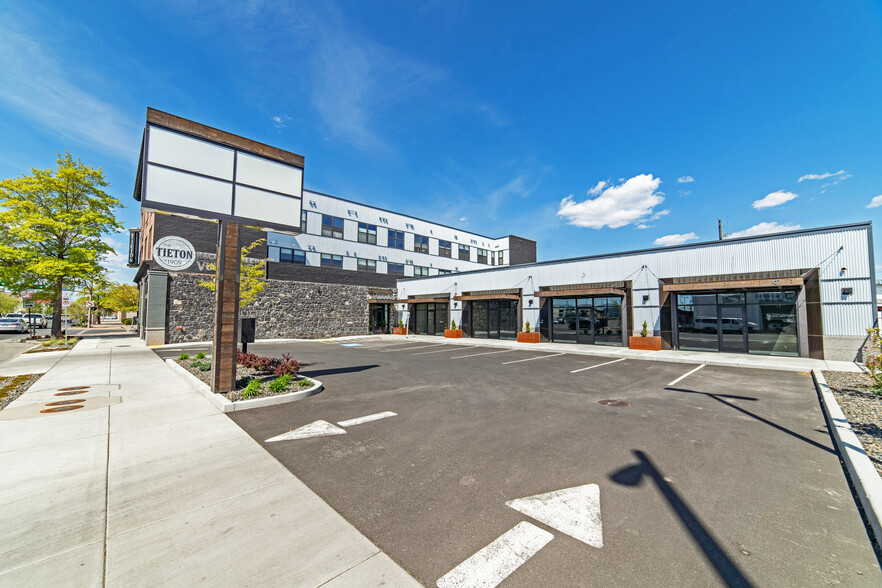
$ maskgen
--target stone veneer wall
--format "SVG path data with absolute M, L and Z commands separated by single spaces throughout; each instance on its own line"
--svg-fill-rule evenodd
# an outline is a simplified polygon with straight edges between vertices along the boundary
M 256 339 L 289 338 L 319 338 L 337 336 L 366 335 L 369 329 L 368 300 L 377 289 L 364 286 L 267 280 L 267 286 L 255 302 L 240 310 L 240 317 L 257 318 Z M 170 276 L 169 283 L 168 314 L 166 333 L 167 343 L 173 343 L 212 340 L 214 293 L 197 283 L 208 276 L 179 273 Z M 396 291 L 390 290 L 390 297 L 394 299 Z

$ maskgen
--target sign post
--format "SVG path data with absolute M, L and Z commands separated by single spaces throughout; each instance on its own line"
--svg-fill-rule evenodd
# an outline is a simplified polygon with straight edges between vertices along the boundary
M 35 307 L 35 302 L 33 297 L 33 293 L 31 291 L 23 300 L 23 307 L 28 309 L 28 329 L 31 337 L 35 337 L 35 327 L 31 313 L 31 309 Z
M 67 345 L 68 339 L 68 320 L 67 309 L 71 304 L 71 291 L 62 291 L 62 305 L 64 309 L 64 316 L 63 321 L 65 340 L 65 345 Z
M 239 310 L 240 265 L 239 224 L 234 222 L 221 220 L 218 224 L 218 243 L 216 267 L 215 291 L 216 297 L 212 351 L 212 367 L 211 384 L 212 392 L 219 393 L 232 392 L 236 387 L 237 340 L 236 335 Z

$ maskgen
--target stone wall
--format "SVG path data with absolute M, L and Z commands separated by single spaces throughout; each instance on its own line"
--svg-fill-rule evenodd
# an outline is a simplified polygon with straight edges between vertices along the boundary
M 257 318 L 256 339 L 289 338 L 304 338 L 308 339 L 338 336 L 367 335 L 369 330 L 368 299 L 374 296 L 376 289 L 364 286 L 267 280 L 267 286 L 253 303 L 240 310 L 240 317 Z M 197 283 L 207 276 L 182 273 L 171 275 L 169 282 L 168 313 L 166 335 L 168 343 L 211 340 L 213 327 L 214 293 Z M 395 290 L 389 290 L 390 298 L 395 298 Z

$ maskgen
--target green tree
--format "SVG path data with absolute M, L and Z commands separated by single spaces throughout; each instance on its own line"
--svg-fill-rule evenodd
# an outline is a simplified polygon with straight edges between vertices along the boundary
M 116 312 L 133 312 L 138 310 L 139 302 L 139 292 L 137 286 L 130 284 L 114 284 L 108 291 L 102 301 L 103 307 Z
M 100 309 L 105 308 L 104 304 L 104 300 L 106 296 L 113 284 L 103 273 L 97 275 L 82 279 L 77 280 L 76 289 L 84 295 L 86 300 L 92 300 L 94 304 L 92 310 L 88 312 L 88 316 L 84 324 L 91 326 L 93 316 L 100 325 Z
M 54 309 L 52 325 L 53 336 L 61 336 L 61 295 L 65 287 L 73 286 L 76 280 L 102 273 L 101 259 L 114 250 L 102 240 L 102 236 L 124 228 L 115 218 L 115 210 L 123 205 L 103 190 L 109 186 L 100 168 L 96 169 L 72 158 L 68 151 L 57 156 L 57 169 L 31 169 L 31 174 L 0 181 L 0 279 L 14 284 L 13 291 L 22 291 L 42 283 L 52 296 Z
M 248 256 L 253 249 L 265 242 L 265 239 L 259 239 L 241 249 L 240 262 L 240 294 L 239 307 L 243 308 L 256 300 L 258 296 L 265 288 L 266 260 L 262 259 L 256 262 L 248 262 Z M 215 279 L 199 281 L 200 285 L 207 288 L 213 292 L 215 291 Z M 216 264 L 207 264 L 207 269 L 216 272 Z
M 4 313 L 14 312 L 17 308 L 19 304 L 18 298 L 9 294 L 5 293 L 0 293 L 0 314 L 6 314 Z

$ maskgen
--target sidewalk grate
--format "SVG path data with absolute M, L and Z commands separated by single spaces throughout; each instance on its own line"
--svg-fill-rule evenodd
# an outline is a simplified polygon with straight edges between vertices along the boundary
M 82 385 L 78 386 L 74 386 L 62 388 L 57 389 L 60 391 L 84 390 L 90 388 L 90 386 L 86 385 Z
M 625 401 L 619 400 L 610 399 L 601 400 L 597 401 L 597 403 L 604 406 L 617 407 L 627 407 L 631 405 L 630 403 Z
M 82 405 L 73 405 L 71 406 L 58 406 L 40 411 L 40 413 L 54 413 L 80 409 L 85 407 Z
M 72 399 L 66 400 L 56 401 L 45 404 L 46 407 L 63 406 L 76 404 L 80 404 L 84 402 L 84 399 Z

